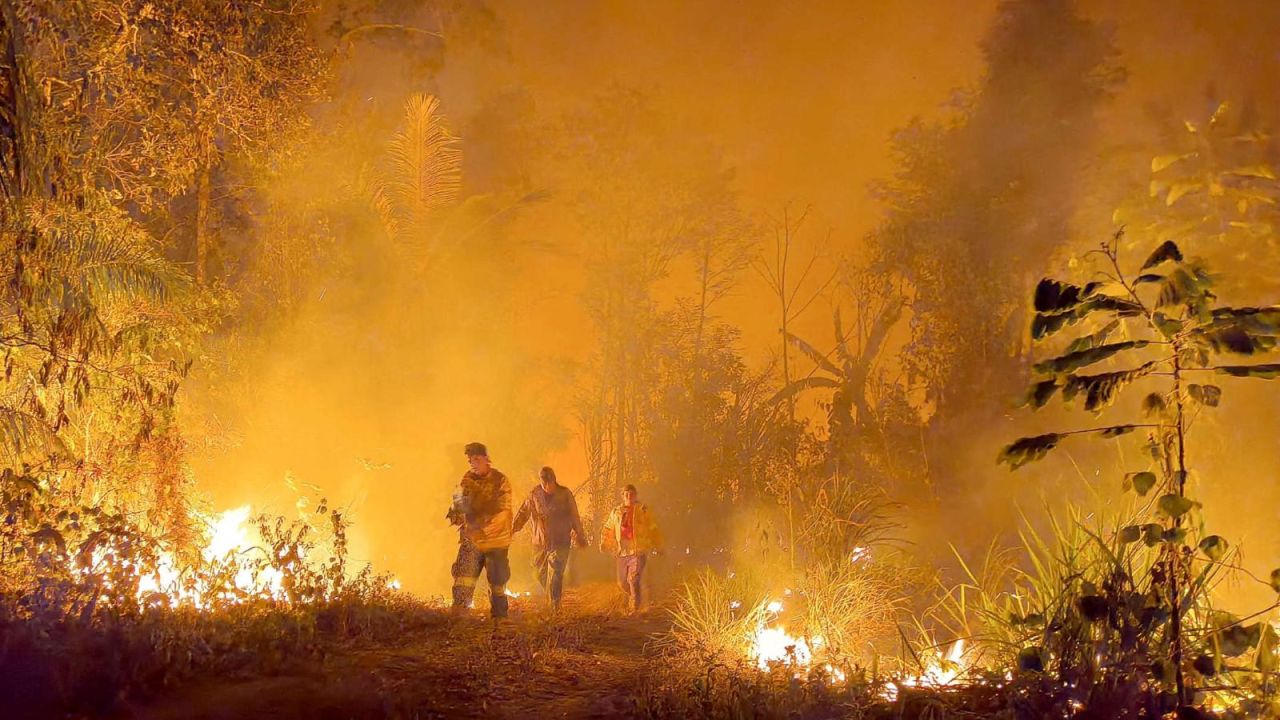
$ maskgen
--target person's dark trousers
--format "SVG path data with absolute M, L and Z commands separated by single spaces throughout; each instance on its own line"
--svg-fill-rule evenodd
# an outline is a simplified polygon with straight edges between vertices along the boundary
M 570 545 L 566 544 L 536 549 L 533 562 L 539 584 L 549 596 L 553 607 L 559 607 L 563 591 L 564 576 L 570 553 Z
M 647 557 L 645 554 L 634 554 L 617 558 L 617 574 L 619 583 L 626 594 L 629 602 L 630 608 L 637 611 L 641 608 L 642 597 L 641 593 L 642 577 Z
M 457 557 L 452 567 L 452 574 L 454 579 L 453 592 L 453 608 L 458 609 L 469 607 L 473 597 L 475 586 L 481 571 L 485 571 L 491 594 L 491 615 L 495 618 L 505 618 L 508 612 L 508 599 L 506 595 L 506 585 L 511 575 L 507 547 L 481 551 L 469 542 L 465 541 L 460 544 Z

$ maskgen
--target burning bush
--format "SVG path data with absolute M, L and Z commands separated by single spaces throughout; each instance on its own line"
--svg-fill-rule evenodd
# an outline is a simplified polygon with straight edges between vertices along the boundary
M 315 656 L 322 636 L 393 632 L 406 616 L 393 608 L 412 609 L 414 604 L 393 594 L 392 581 L 365 568 L 352 574 L 347 567 L 345 518 L 322 502 L 313 512 L 295 521 L 258 517 L 255 530 L 249 506 L 195 519 L 209 528 L 203 549 L 175 548 L 131 515 L 99 506 L 67 507 L 45 478 L 5 471 L 0 474 L 0 674 L 9 679 L 0 691 L 0 701 L 21 715 L 45 716 L 68 710 L 101 713 L 126 697 L 162 686 L 200 670 L 251 666 L 268 669 Z
M 776 567 L 765 573 L 749 566 L 722 574 L 707 570 L 685 583 L 677 595 L 669 644 L 678 651 L 732 665 L 769 670 L 772 666 L 785 666 L 802 675 L 815 667 L 835 679 L 842 679 L 855 668 L 878 664 L 887 644 L 897 638 L 897 621 L 911 576 L 899 565 L 871 559 L 871 549 L 857 545 L 855 551 L 835 562 L 819 561 L 807 569 L 791 572 Z

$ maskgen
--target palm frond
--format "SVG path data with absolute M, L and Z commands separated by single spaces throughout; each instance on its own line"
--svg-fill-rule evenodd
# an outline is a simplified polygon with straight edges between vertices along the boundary
M 388 191 L 399 215 L 403 231 L 410 232 L 420 227 L 430 212 L 453 203 L 461 188 L 461 150 L 457 147 L 458 139 L 444 127 L 438 99 L 431 95 L 416 94 L 406 103 L 404 126 L 391 141 L 388 153 Z
M 781 389 L 773 395 L 769 402 L 771 405 L 783 402 L 800 393 L 813 388 L 839 388 L 841 383 L 837 380 L 821 376 L 811 376 L 794 381 L 789 385 Z
M 82 294 L 97 306 L 111 302 L 145 300 L 165 302 L 190 286 L 189 280 L 181 270 L 162 256 L 149 236 L 130 218 L 112 208 L 95 205 L 85 211 L 61 205 L 34 211 L 27 219 L 30 231 L 44 235 L 32 260 L 64 282 L 47 284 L 47 289 L 58 302 L 68 291 Z
M 790 343 L 808 357 L 820 368 L 829 373 L 836 378 L 843 378 L 843 371 L 830 360 L 828 356 L 821 353 L 806 341 L 793 334 L 788 333 L 786 338 Z
M 356 196 L 363 199 L 378 217 L 388 237 L 397 238 L 401 237 L 401 227 L 387 182 L 369 167 L 365 166 L 361 170 L 356 179 Z

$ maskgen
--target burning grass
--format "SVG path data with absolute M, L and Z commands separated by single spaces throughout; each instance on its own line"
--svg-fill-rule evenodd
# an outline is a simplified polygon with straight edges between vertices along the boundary
M 0 702 L 20 715 L 49 716 L 61 713 L 102 714 L 129 698 L 155 691 L 199 672 L 272 672 L 285 665 L 315 659 L 325 638 L 392 637 L 408 623 L 419 621 L 428 607 L 395 592 L 391 578 L 347 567 L 345 518 L 324 504 L 292 521 L 253 515 L 248 505 L 218 514 L 194 514 L 193 524 L 203 529 L 199 548 L 175 546 L 146 523 L 103 505 L 71 505 L 46 480 L 5 471 L 0 481 L 5 521 L 0 527 L 0 675 L 13 682 L 0 683 Z

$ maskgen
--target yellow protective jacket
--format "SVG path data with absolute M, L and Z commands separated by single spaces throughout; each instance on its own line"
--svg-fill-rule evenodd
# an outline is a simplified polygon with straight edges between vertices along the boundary
M 464 537 L 472 542 L 476 548 L 483 551 L 509 547 L 512 541 L 512 490 L 508 478 L 495 468 L 491 468 L 483 478 L 468 470 L 460 482 L 460 495 L 466 499 L 466 511 L 461 531 Z
M 625 548 L 622 539 L 622 522 L 625 506 L 620 504 L 611 511 L 601 531 L 600 550 L 605 553 L 614 555 L 643 554 L 653 550 L 662 550 L 663 539 L 653 514 L 647 506 L 637 502 L 632 506 L 633 516 L 632 520 L 634 536 L 631 548 Z

